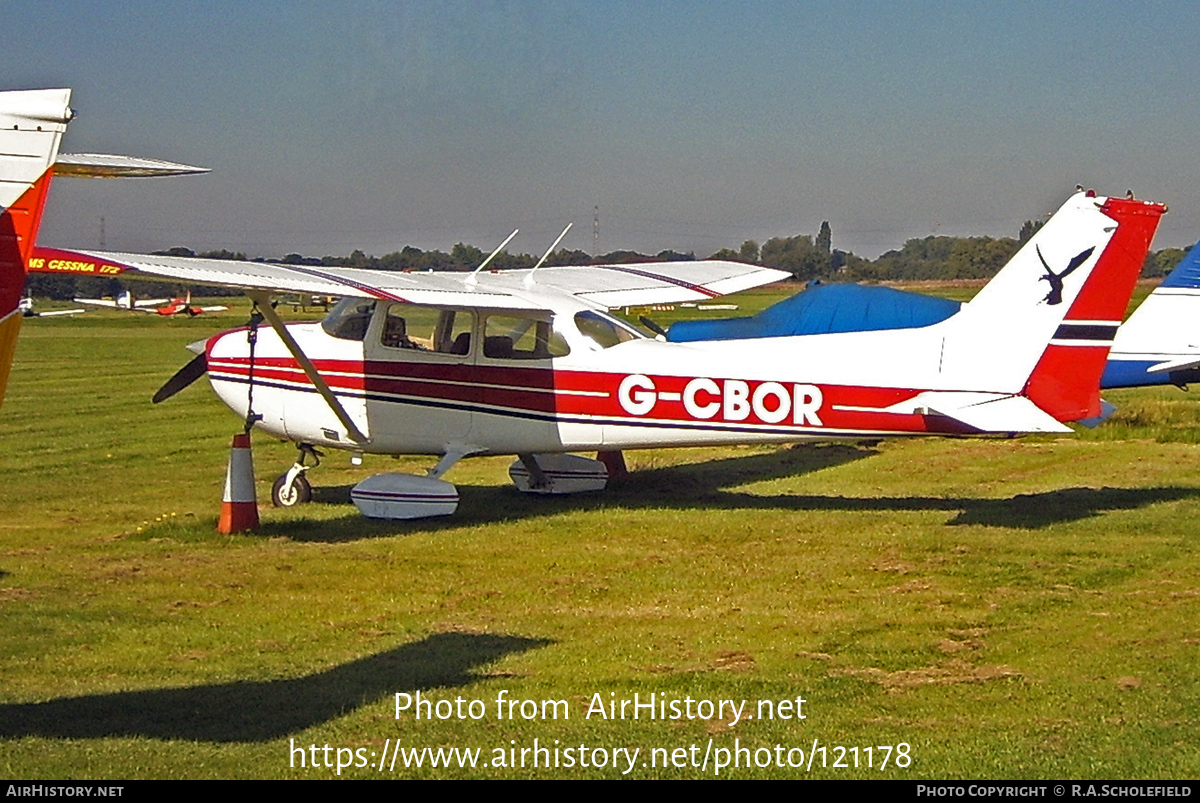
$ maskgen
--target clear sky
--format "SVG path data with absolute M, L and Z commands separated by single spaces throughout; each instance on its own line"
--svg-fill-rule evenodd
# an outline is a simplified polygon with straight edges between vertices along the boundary
M 541 252 L 568 221 L 576 224 L 563 246 L 593 251 L 592 208 L 600 207 L 600 250 L 694 250 L 698 256 L 751 239 L 816 233 L 822 219 L 831 222 L 834 246 L 869 257 L 929 233 L 1015 236 L 1022 222 L 1053 211 L 1079 183 L 1113 195 L 1127 190 L 1171 205 L 1154 247 L 1187 245 L 1199 238 L 1200 49 L 1193 46 L 1200 6 L 1191 3 L 651 2 L 140 2 L 2 0 L 0 8 L 1 89 L 72 86 L 77 116 L 63 148 L 173 159 L 214 168 L 208 176 L 146 181 L 57 181 L 40 241 L 46 245 L 97 247 L 102 216 L 109 249 L 228 248 L 255 255 L 381 253 L 411 246 L 446 249 L 460 240 L 488 250 L 514 228 L 523 230 L 509 250 Z

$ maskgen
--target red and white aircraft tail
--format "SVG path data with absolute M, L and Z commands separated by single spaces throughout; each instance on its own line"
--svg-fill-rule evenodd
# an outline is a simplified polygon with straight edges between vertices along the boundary
M 754 341 L 756 349 L 778 361 L 789 359 L 823 391 L 829 413 L 820 417 L 825 426 L 848 432 L 871 430 L 950 431 L 940 419 L 951 419 L 975 432 L 1068 432 L 1064 423 L 1096 416 L 1100 411 L 1099 386 L 1107 355 L 1165 206 L 1159 204 L 1100 197 L 1080 192 L 1072 197 L 972 301 L 950 318 L 925 327 L 770 338 Z M 732 357 L 747 341 L 728 340 L 685 344 Z M 853 387 L 887 389 L 883 392 L 842 392 Z
M 1098 212 L 1116 223 L 1117 228 L 1077 293 L 1068 296 L 1064 273 L 1071 270 L 1075 257 L 1047 266 L 1042 278 L 1050 287 L 1046 303 L 1055 300 L 1058 286 L 1063 288 L 1062 305 L 1070 305 L 1025 385 L 1025 395 L 1060 421 L 1075 421 L 1101 415 L 1099 384 L 1112 346 L 1161 217 L 1166 211 L 1165 205 L 1126 199 L 1109 198 L 1100 203 L 1083 195 L 1083 201 L 1092 200 Z M 1106 233 L 1112 232 L 1111 225 L 1103 227 Z
M 932 327 L 943 336 L 938 373 L 958 388 L 993 388 L 998 393 L 1026 399 L 1055 421 L 1068 423 L 1100 414 L 1099 385 L 1110 349 L 1165 205 L 1134 200 L 1099 197 L 1081 192 L 1073 196 L 978 295 L 951 318 Z M 973 412 L 985 414 L 975 423 L 969 409 L 987 401 L 981 398 L 975 403 L 964 397 L 956 400 L 965 407 L 957 413 L 940 411 L 985 430 L 989 412 L 1013 412 L 1019 404 L 996 399 Z M 954 406 L 947 397 L 941 406 Z
M 19 306 L 26 279 L 25 267 L 36 238 L 62 136 L 73 113 L 69 107 L 70 89 L 49 89 L 0 93 L 0 404 L 7 384 L 22 316 Z

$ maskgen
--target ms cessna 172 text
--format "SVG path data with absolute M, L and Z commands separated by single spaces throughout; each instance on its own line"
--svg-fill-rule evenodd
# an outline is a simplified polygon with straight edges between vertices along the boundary
M 604 464 L 569 452 L 658 447 L 981 433 L 1066 432 L 1065 423 L 1099 414 L 1098 378 L 1164 207 L 1154 203 L 1076 193 L 974 299 L 941 323 L 917 329 L 691 343 L 651 340 L 607 311 L 615 307 L 697 301 L 775 281 L 787 274 L 758 266 L 716 261 L 442 273 L 404 273 L 92 252 L 82 256 L 143 274 L 189 284 L 215 284 L 243 288 L 271 326 L 238 329 L 209 338 L 197 358 L 159 393 L 164 398 L 206 372 L 219 398 L 258 428 L 299 445 L 302 457 L 276 484 L 276 498 L 290 503 L 307 495 L 304 459 L 316 446 L 379 454 L 426 454 L 440 458 L 427 476 L 382 473 L 359 483 L 351 497 L 368 516 L 408 518 L 453 512 L 458 491 L 441 477 L 459 460 L 470 455 L 517 454 L 510 474 L 522 490 L 557 493 L 604 487 Z M 344 298 L 321 323 L 283 324 L 270 304 L 272 293 L 335 295 Z M 18 116 L 24 102 L 65 127 L 66 97 L 60 91 L 0 95 L 0 112 Z M 44 176 L 25 177 L 28 189 L 6 200 L 6 225 L 31 241 L 33 229 L 11 210 L 29 207 L 28 193 L 45 193 Z M 63 106 L 51 113 L 51 93 Z

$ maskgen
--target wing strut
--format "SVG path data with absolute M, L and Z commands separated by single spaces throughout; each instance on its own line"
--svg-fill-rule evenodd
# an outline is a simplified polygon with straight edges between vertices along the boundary
M 327 383 L 287 330 L 286 326 L 272 306 L 269 291 L 252 289 L 246 291 L 247 296 L 256 303 L 266 319 L 294 358 L 300 365 L 308 378 L 345 428 L 349 437 L 358 444 L 366 444 L 371 440 L 359 430 Z

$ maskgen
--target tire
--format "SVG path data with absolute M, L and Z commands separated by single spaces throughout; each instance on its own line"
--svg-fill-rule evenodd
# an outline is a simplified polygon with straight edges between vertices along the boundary
M 284 494 L 284 486 L 287 479 L 287 473 L 279 477 L 275 482 L 272 489 L 272 502 L 275 507 L 289 508 L 311 501 L 312 495 L 311 485 L 304 474 L 296 475 L 289 493 Z

